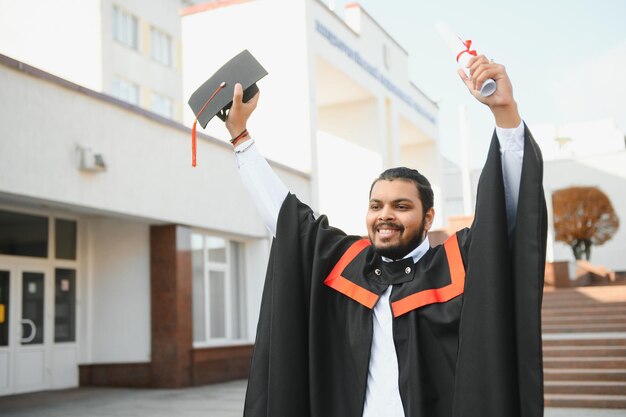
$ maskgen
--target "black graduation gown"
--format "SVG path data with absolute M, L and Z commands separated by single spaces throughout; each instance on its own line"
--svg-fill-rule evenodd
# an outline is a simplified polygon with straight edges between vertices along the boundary
M 475 220 L 471 228 L 458 232 L 442 246 L 431 248 L 416 265 L 411 259 L 385 264 L 367 241 L 329 226 L 325 216 L 314 218 L 312 210 L 290 194 L 281 207 L 276 234 L 271 250 L 245 403 L 244 417 L 362 417 L 373 330 L 373 306 L 390 283 L 394 285 L 390 298 L 394 319 L 393 332 L 399 368 L 399 387 L 406 417 L 538 417 L 543 415 L 543 384 L 540 321 L 546 234 L 546 212 L 542 184 L 542 161 L 539 149 L 526 127 L 523 165 L 515 233 L 511 243 L 508 237 L 499 143 L 494 132 L 486 164 L 479 182 Z

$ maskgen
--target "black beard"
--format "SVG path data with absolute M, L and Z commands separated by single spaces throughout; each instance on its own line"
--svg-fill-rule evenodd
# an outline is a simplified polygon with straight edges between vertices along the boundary
M 415 237 L 404 245 L 400 245 L 391 247 L 380 248 L 376 248 L 377 253 L 384 257 L 394 260 L 402 259 L 408 254 L 415 249 L 418 245 L 422 243 L 425 227 L 424 221 L 423 220 L 418 231 Z

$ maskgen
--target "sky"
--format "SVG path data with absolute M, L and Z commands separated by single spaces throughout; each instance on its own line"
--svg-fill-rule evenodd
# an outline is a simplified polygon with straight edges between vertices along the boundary
M 444 156 L 456 163 L 460 161 L 458 138 L 459 105 L 467 105 L 470 125 L 472 167 L 480 167 L 484 161 L 494 124 L 491 112 L 471 96 L 456 72 L 456 63 L 434 27 L 441 20 L 463 38 L 472 40 L 474 49 L 506 67 L 513 86 L 520 113 L 532 131 L 533 124 L 564 123 L 613 118 L 622 132 L 626 133 L 626 0 L 525 0 L 483 0 L 479 2 L 442 0 L 435 1 L 413 0 L 362 0 L 358 3 L 393 37 L 406 49 L 409 55 L 409 78 L 432 99 L 439 103 L 439 125 L 441 148 Z M 342 16 L 346 0 L 335 0 L 336 12 Z

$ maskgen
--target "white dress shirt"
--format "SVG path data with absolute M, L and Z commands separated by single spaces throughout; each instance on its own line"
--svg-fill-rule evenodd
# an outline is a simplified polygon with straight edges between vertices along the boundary
M 364 408 L 363 417 L 405 417 L 399 390 L 399 370 L 393 335 L 393 318 L 389 301 L 392 285 L 382 294 L 374 308 L 373 334 Z M 282 181 L 277 176 L 255 146 L 253 141 L 247 141 L 235 147 L 235 155 L 244 186 L 249 192 L 261 218 L 270 232 L 275 236 L 280 208 L 289 191 Z M 510 236 L 515 223 L 523 156 L 524 134 L 524 126 L 522 121 L 518 127 L 509 129 L 496 127 L 496 132 L 500 145 L 506 205 L 508 229 Z M 412 257 L 416 264 L 430 247 L 427 236 L 424 241 L 404 258 Z M 393 260 L 383 258 L 387 263 Z

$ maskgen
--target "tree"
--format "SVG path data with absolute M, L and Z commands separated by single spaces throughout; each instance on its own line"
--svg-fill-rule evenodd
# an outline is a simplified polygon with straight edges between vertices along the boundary
M 554 218 L 555 240 L 564 242 L 571 246 L 576 259 L 581 260 L 584 253 L 586 261 L 590 259 L 591 245 L 601 245 L 613 237 L 619 226 L 619 220 L 607 195 L 595 187 L 572 187 L 555 191 L 552 195 Z

